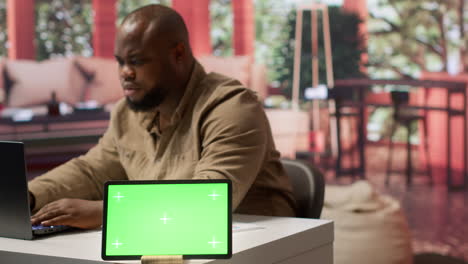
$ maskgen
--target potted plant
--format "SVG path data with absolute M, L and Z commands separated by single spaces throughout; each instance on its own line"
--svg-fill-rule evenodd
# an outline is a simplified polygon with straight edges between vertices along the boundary
M 362 21 L 357 14 L 347 12 L 337 6 L 329 6 L 330 33 L 334 79 L 357 78 L 367 76 L 361 71 L 362 61 L 362 56 L 365 51 L 364 41 L 363 37 L 359 34 L 359 26 Z M 283 28 L 289 34 L 289 38 L 286 43 L 275 50 L 275 57 L 283 58 L 274 66 L 277 73 L 277 77 L 284 94 L 289 97 L 291 95 L 292 87 L 294 56 L 294 46 L 296 15 L 296 10 L 291 10 L 288 16 L 288 26 Z M 304 97 L 304 90 L 312 85 L 311 20 L 311 11 L 304 11 L 302 33 L 301 71 L 300 80 L 300 98 L 302 102 L 301 109 L 310 110 L 309 104 Z M 328 127 L 328 109 L 325 101 L 321 102 L 320 119 L 320 131 L 314 131 L 311 130 L 309 140 L 311 144 L 310 150 L 314 152 L 330 152 L 330 142 Z M 322 19 L 319 18 L 318 32 L 319 58 L 319 83 L 323 84 L 326 83 L 326 69 L 324 48 Z M 344 142 L 349 142 L 356 139 L 350 137 L 343 138 Z M 322 15 L 320 11 L 318 15 Z

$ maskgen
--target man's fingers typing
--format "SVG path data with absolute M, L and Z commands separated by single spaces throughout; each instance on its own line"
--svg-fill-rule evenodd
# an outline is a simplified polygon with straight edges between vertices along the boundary
M 48 226 L 53 225 L 67 225 L 86 229 L 99 227 L 102 223 L 102 201 L 94 201 L 75 199 L 62 199 L 46 205 L 38 211 L 31 219 L 32 225 L 41 224 Z
M 60 211 L 54 210 L 50 210 L 52 211 L 47 211 L 40 213 L 37 214 L 32 217 L 31 222 L 34 224 L 38 224 L 51 219 L 61 214 Z
M 45 226 L 62 225 L 70 225 L 71 215 L 66 214 L 64 215 L 60 215 L 51 219 L 44 221 L 41 223 Z
M 36 214 L 31 217 L 31 223 L 34 224 L 39 224 L 56 217 L 61 215 L 66 214 L 55 201 L 52 203 L 48 204 L 39 210 Z

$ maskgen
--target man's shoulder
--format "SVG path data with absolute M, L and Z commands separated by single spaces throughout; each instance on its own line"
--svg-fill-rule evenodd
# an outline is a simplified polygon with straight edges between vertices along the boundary
M 198 116 L 204 118 L 201 120 L 207 120 L 221 118 L 230 123 L 249 123 L 244 120 L 253 120 L 257 121 L 264 118 L 263 110 L 263 106 L 261 102 L 254 91 L 246 87 L 237 80 L 215 73 L 209 73 L 202 83 L 204 86 L 200 95 L 197 100 L 193 113 Z M 251 118 L 247 119 L 244 117 L 248 114 Z
M 258 101 L 258 98 L 255 92 L 248 88 L 239 81 L 235 79 L 229 77 L 215 72 L 212 72 L 207 75 L 201 83 L 203 87 L 201 99 L 206 103 L 210 104 L 215 103 L 220 101 L 224 101 L 230 98 L 234 98 L 243 95 L 247 95 L 255 101 Z
M 238 88 L 247 89 L 241 82 L 235 79 L 216 72 L 211 72 L 205 75 L 205 77 L 201 83 L 202 85 L 210 87 L 219 89 L 220 88 Z

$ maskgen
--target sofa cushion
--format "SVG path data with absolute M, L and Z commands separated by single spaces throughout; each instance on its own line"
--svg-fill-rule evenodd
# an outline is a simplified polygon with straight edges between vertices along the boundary
M 236 79 L 246 86 L 250 88 L 250 83 L 251 69 L 252 59 L 248 56 L 240 56 L 224 57 L 220 57 L 208 55 L 197 57 L 197 59 L 204 68 L 206 72 L 216 72 L 232 78 Z
M 25 107 L 35 105 L 44 104 L 49 101 L 53 92 L 55 92 L 58 101 L 73 104 L 79 102 L 85 85 L 85 81 L 75 66 L 73 59 L 67 58 L 58 58 L 42 62 L 38 62 L 29 60 L 8 60 L 5 65 L 6 72 L 11 80 L 11 86 L 7 90 L 7 105 L 10 107 Z
M 91 57 L 92 58 L 81 57 L 77 57 L 76 60 L 77 65 L 81 70 L 83 74 L 89 78 L 85 94 L 85 100 L 94 100 L 102 105 L 115 102 L 123 97 L 123 90 L 120 83 L 118 75 L 118 65 L 115 59 Z

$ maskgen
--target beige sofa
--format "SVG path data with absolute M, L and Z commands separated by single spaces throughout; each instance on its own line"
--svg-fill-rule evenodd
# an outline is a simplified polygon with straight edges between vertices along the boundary
M 95 101 L 99 105 L 105 105 L 108 111 L 116 101 L 123 96 L 121 87 L 118 78 L 117 69 L 118 65 L 114 59 L 99 58 L 73 57 L 69 58 L 57 58 L 40 62 L 25 60 L 0 60 L 0 68 L 4 81 L 0 83 L 0 101 L 7 110 L 1 112 L 3 118 L 8 118 L 12 108 L 33 108 L 36 114 L 45 115 L 47 110 L 45 106 L 50 99 L 52 92 L 55 92 L 58 100 L 72 106 L 85 101 Z M 267 109 L 267 116 L 270 121 L 276 145 L 284 157 L 295 158 L 295 151 L 308 151 L 308 133 L 309 123 L 307 113 L 288 110 L 279 110 Z M 267 95 L 267 82 L 265 65 L 254 63 L 250 56 L 236 56 L 224 58 L 212 56 L 203 56 L 197 58 L 207 72 L 215 71 L 237 79 L 245 85 L 255 91 L 262 101 Z M 82 122 L 77 124 L 70 123 L 60 124 L 61 134 L 68 135 L 73 131 L 66 131 L 67 127 L 71 129 L 88 126 L 93 127 L 106 127 L 102 122 L 94 122 L 95 126 Z M 0 139 L 6 139 L 1 136 L 13 128 L 0 125 Z M 42 137 L 51 136 L 55 128 L 51 127 L 50 131 Z M 22 127 L 19 132 L 25 130 L 32 131 L 36 128 L 30 127 L 24 128 Z
M 52 92 L 56 93 L 58 100 L 74 106 L 79 102 L 92 100 L 98 102 L 99 106 L 113 103 L 123 96 L 117 73 L 117 64 L 114 59 L 98 58 L 73 57 L 71 58 L 57 58 L 40 62 L 25 60 L 4 60 L 0 62 L 0 69 L 5 81 L 0 83 L 0 99 L 6 107 L 28 107 L 45 104 L 50 100 Z M 215 71 L 236 78 L 248 87 L 257 92 L 260 98 L 264 98 L 266 94 L 266 81 L 265 66 L 253 63 L 249 56 L 241 56 L 225 58 L 210 56 L 205 56 L 198 59 L 208 72 Z

